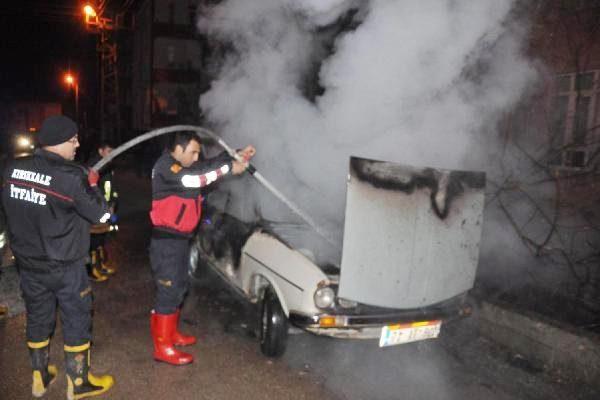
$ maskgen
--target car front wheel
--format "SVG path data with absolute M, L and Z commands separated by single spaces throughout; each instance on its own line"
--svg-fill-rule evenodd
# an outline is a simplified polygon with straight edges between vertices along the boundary
M 206 257 L 203 253 L 203 251 L 197 243 L 193 242 L 190 247 L 189 255 L 189 259 L 188 274 L 193 278 L 195 283 L 201 285 L 207 283 L 208 279 L 208 269 Z
M 285 351 L 287 343 L 288 329 L 288 320 L 274 291 L 268 288 L 263 299 L 262 306 L 260 330 L 260 340 L 261 350 L 263 354 L 269 357 L 280 357 Z

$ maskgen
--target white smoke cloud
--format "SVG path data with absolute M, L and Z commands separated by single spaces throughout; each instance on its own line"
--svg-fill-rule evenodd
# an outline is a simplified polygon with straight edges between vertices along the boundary
M 315 26 L 322 26 L 332 23 L 343 13 L 352 7 L 356 7 L 360 4 L 360 0 L 305 0 L 303 1 L 289 0 L 284 1 L 286 7 L 289 7 L 304 16 L 304 21 Z
M 495 135 L 493 127 L 504 111 L 515 102 L 535 73 L 521 54 L 522 31 L 507 23 L 513 2 L 488 0 L 465 2 L 450 0 L 399 1 L 391 0 L 354 1 L 344 0 L 225 0 L 199 18 L 198 26 L 201 31 L 231 44 L 234 50 L 228 56 L 210 90 L 200 98 L 200 107 L 228 142 L 238 146 L 251 142 L 258 148 L 255 166 L 283 192 L 339 237 L 343 221 L 346 176 L 351 155 L 415 165 L 457 169 L 486 169 Z M 251 219 L 248 209 L 269 219 L 290 220 L 290 214 L 264 190 L 249 182 L 244 186 L 237 182 L 231 189 L 244 190 L 238 207 L 242 218 Z M 331 52 L 322 50 L 331 24 L 348 14 L 349 10 L 354 10 L 352 28 L 337 34 Z M 316 61 L 319 68 L 317 76 L 324 93 L 311 100 L 304 93 L 303 86 Z M 263 195 L 249 207 L 248 191 Z

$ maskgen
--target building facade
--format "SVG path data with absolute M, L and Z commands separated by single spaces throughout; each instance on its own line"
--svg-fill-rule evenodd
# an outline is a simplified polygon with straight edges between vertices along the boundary
M 206 80 L 202 70 L 202 43 L 195 30 L 196 0 L 147 0 L 140 3 L 135 14 L 135 24 L 132 43 L 133 48 L 131 93 L 132 111 L 132 127 L 135 132 L 145 131 L 162 126 L 186 123 L 198 123 L 200 116 L 198 105 L 198 100 Z

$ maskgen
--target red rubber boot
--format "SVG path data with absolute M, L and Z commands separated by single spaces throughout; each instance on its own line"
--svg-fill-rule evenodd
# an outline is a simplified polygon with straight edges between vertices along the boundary
M 193 356 L 189 354 L 180 351 L 174 348 L 173 337 L 177 319 L 177 314 L 158 314 L 152 311 L 151 316 L 151 329 L 154 345 L 154 352 L 153 356 L 155 360 L 160 361 L 174 365 L 185 365 L 193 362 Z
M 177 318 L 176 317 L 175 329 L 172 337 L 174 345 L 186 346 L 195 344 L 197 340 L 194 336 L 181 333 L 178 328 L 181 312 L 179 308 L 175 313 Z

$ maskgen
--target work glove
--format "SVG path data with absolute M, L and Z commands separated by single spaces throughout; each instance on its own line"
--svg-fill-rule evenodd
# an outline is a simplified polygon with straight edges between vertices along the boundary
M 247 145 L 244 149 L 240 150 L 237 151 L 237 153 L 243 161 L 247 163 L 255 154 L 257 150 L 251 145 Z
M 88 182 L 91 187 L 96 187 L 99 180 L 99 176 L 98 172 L 93 169 L 90 168 L 88 174 Z
M 239 175 L 243 173 L 247 168 L 249 171 L 252 175 L 256 170 L 249 164 L 249 160 L 255 155 L 256 151 L 252 145 L 247 145 L 244 149 L 236 151 L 237 157 L 232 163 L 232 171 L 233 175 Z

